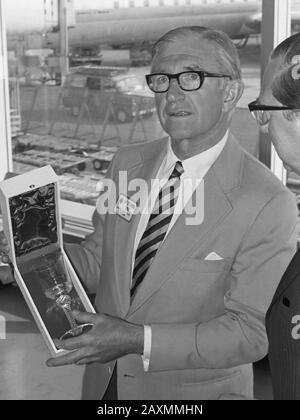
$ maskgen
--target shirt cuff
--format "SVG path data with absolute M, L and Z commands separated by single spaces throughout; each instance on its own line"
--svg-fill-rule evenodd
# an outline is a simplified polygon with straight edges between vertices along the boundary
M 150 326 L 148 325 L 144 325 L 144 349 L 142 358 L 143 362 L 144 371 L 148 373 L 149 367 L 151 350 L 152 338 L 152 330 Z

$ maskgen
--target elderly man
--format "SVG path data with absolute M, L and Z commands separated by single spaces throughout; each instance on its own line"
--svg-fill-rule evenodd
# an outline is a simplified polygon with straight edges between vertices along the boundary
M 229 131 L 232 116 L 243 89 L 238 54 L 232 42 L 224 33 L 203 27 L 184 27 L 168 32 L 155 44 L 151 72 L 146 78 L 150 89 L 154 92 L 160 122 L 170 138 L 145 144 L 130 145 L 119 150 L 110 167 L 107 178 L 110 182 L 100 195 L 94 217 L 95 231 L 81 246 L 68 245 L 68 254 L 87 289 L 96 291 L 95 307 L 98 314 L 77 314 L 78 321 L 93 322 L 94 328 L 81 336 L 60 342 L 59 347 L 72 351 L 68 354 L 48 361 L 49 367 L 74 363 L 87 365 L 83 385 L 83 398 L 90 399 L 193 399 L 247 398 L 253 397 L 253 381 L 252 362 L 263 358 L 268 350 L 264 323 L 265 313 L 281 277 L 295 250 L 296 205 L 293 195 L 261 164 L 242 149 Z M 141 194 L 129 186 L 145 185 Z M 103 244 L 100 238 L 104 225 Z
M 292 170 L 300 176 L 300 32 L 288 38 L 275 48 L 271 55 L 264 75 L 262 87 L 258 100 L 249 105 L 263 131 L 268 131 L 271 139 L 286 168 Z M 283 277 L 277 289 L 267 315 L 266 320 L 269 343 L 269 359 L 272 377 L 274 399 L 300 399 L 300 272 L 300 254 L 298 250 Z

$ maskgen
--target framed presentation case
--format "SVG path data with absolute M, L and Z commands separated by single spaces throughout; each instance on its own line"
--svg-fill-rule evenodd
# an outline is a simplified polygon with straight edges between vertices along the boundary
M 72 310 L 95 313 L 94 309 L 87 296 L 63 248 L 62 230 L 60 212 L 59 180 L 53 169 L 49 165 L 0 182 L 0 201 L 3 218 L 3 229 L 7 239 L 10 250 L 9 256 L 14 268 L 15 278 L 28 305 L 42 335 L 53 357 L 62 354 L 66 350 L 56 349 L 55 340 L 77 336 L 91 328 L 91 324 L 79 324 L 73 317 Z

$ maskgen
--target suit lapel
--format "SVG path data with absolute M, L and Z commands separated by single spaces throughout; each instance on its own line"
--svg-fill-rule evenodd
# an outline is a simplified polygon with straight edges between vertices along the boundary
M 137 291 L 129 311 L 128 316 L 132 315 L 141 306 L 170 278 L 185 257 L 192 254 L 194 250 L 199 250 L 205 246 L 205 242 L 209 237 L 210 233 L 215 229 L 232 210 L 231 204 L 227 197 L 226 192 L 239 186 L 242 160 L 242 153 L 240 148 L 233 138 L 230 137 L 223 151 L 215 163 L 205 176 L 204 181 L 204 219 L 201 225 L 195 226 L 186 224 L 187 213 L 183 212 L 174 225 L 151 265 L 141 285 Z
M 186 225 L 186 221 L 190 216 L 184 213 L 179 217 L 169 233 L 166 239 L 151 265 L 140 287 L 137 291 L 130 309 L 129 315 L 133 314 L 146 301 L 158 290 L 159 290 L 175 271 L 186 256 L 192 254 L 193 250 L 200 249 L 205 246 L 205 242 L 211 232 L 223 219 L 232 209 L 230 204 L 217 184 L 213 180 L 215 175 L 211 172 L 204 183 L 204 219 L 200 226 Z
M 139 210 L 132 218 L 129 222 L 116 214 L 115 237 L 115 244 L 114 255 L 117 291 L 119 296 L 120 309 L 125 317 L 130 305 L 130 297 L 132 262 L 134 244 L 137 230 L 141 215 Z M 130 155 L 137 164 L 126 170 L 127 173 L 128 183 L 134 179 L 142 179 L 150 186 L 151 179 L 155 177 L 165 155 L 166 147 L 166 142 L 161 139 L 161 144 L 155 150 L 148 153 L 147 149 L 142 153 L 136 152 L 135 156 Z M 128 191 L 127 197 L 135 201 L 134 196 L 137 191 Z M 146 196 L 141 204 L 141 209 L 145 203 Z M 121 191 L 117 190 L 117 200 Z

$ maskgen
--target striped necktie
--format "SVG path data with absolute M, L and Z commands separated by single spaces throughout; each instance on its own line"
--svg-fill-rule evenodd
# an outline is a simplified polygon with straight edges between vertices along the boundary
M 145 230 L 139 244 L 135 255 L 135 259 L 132 282 L 131 296 L 133 296 L 137 288 L 143 280 L 158 250 L 164 239 L 171 221 L 178 196 L 180 183 L 180 177 L 184 171 L 181 161 L 177 161 L 173 170 L 168 180 L 161 190 L 160 190 Z

